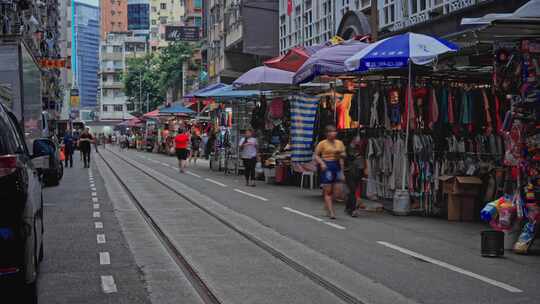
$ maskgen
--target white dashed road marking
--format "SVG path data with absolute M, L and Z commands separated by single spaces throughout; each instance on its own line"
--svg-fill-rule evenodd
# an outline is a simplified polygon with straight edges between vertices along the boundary
M 326 221 L 323 223 L 330 226 L 341 230 L 345 230 L 346 228 L 346 227 L 330 222 L 326 222 Z
M 201 176 L 192 172 L 188 171 L 186 171 L 187 174 L 198 178 L 201 178 Z
M 93 205 L 93 209 L 99 209 L 100 208 L 100 204 L 96 204 L 98 203 L 94 204 Z
M 113 293 L 117 292 L 117 289 L 113 276 L 107 275 L 105 276 L 101 276 L 101 283 L 102 289 L 104 293 Z
M 97 242 L 98 244 L 102 244 L 106 243 L 106 241 L 105 234 L 97 234 Z
M 92 200 L 94 203 L 98 202 L 98 198 L 96 197 L 92 197 Z
M 234 189 L 234 191 L 235 191 L 242 194 L 258 199 L 263 201 L 267 201 L 269 200 L 265 198 L 248 192 L 243 191 L 239 189 Z
M 90 194 L 94 197 L 96 197 L 97 196 L 97 192 L 93 192 Z
M 96 222 L 94 223 L 95 229 L 103 229 L 103 223 L 101 222 Z
M 227 185 L 222 183 L 209 178 L 205 178 L 206 181 L 213 183 L 222 187 L 227 187 Z
M 108 252 L 101 252 L 99 253 L 100 265 L 110 265 L 110 256 Z
M 101 215 L 99 211 L 94 211 L 93 213 L 93 217 L 96 218 L 100 218 Z
M 309 214 L 299 211 L 289 207 L 284 207 L 282 208 L 288 211 L 305 217 L 315 220 L 319 222 L 324 222 L 324 220 L 322 219 Z
M 514 293 L 519 293 L 524 292 L 517 288 L 502 282 L 491 279 L 478 274 L 474 273 L 453 265 L 449 264 L 445 262 L 434 259 L 421 254 L 401 247 L 387 242 L 381 241 L 377 241 L 378 244 L 382 245 L 400 252 L 407 255 L 411 256 L 426 262 L 431 263 L 455 272 L 471 277 L 500 288 L 508 291 Z
M 94 187 L 91 187 L 92 192 L 93 191 L 97 191 L 98 190 Z

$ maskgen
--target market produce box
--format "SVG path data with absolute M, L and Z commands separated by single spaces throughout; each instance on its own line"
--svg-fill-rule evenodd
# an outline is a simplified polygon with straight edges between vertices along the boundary
M 473 221 L 475 218 L 475 213 L 476 197 L 469 195 L 459 195 L 449 194 L 448 197 L 447 220 L 452 221 Z
M 470 195 L 477 196 L 481 188 L 482 184 L 482 180 L 480 178 L 472 176 L 442 176 L 438 179 L 443 183 L 443 193 L 449 194 Z

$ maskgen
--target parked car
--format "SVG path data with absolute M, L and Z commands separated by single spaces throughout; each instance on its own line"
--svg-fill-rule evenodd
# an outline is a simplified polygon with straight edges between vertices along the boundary
M 0 289 L 6 288 L 7 292 L 16 291 L 17 298 L 6 296 L 6 292 L 2 291 L 2 297 L 18 303 L 37 303 L 37 293 L 36 286 L 39 264 L 43 257 L 43 203 L 41 179 L 37 170 L 48 166 L 48 157 L 33 153 L 31 155 L 25 142 L 25 136 L 14 114 L 0 103 Z
M 33 150 L 36 155 L 43 156 L 49 156 L 49 168 L 45 169 L 38 169 L 38 173 L 42 175 L 43 182 L 45 186 L 54 186 L 58 185 L 63 176 L 63 164 L 60 158 L 59 146 L 50 139 L 46 138 L 41 138 L 34 141 L 33 146 Z

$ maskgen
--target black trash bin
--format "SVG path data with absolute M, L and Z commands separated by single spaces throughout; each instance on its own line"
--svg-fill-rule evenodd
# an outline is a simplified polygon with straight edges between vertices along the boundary
M 504 255 L 504 233 L 500 231 L 490 230 L 486 231 L 481 231 L 481 253 L 483 257 L 499 257 Z

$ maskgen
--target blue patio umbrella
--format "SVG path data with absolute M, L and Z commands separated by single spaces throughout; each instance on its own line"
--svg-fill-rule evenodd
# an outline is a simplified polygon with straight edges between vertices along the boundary
M 192 92 L 187 94 L 188 95 L 184 95 L 184 98 L 190 98 L 197 97 L 197 95 L 202 93 L 210 91 L 221 88 L 227 86 L 226 84 L 220 83 L 214 83 L 216 84 L 211 84 L 205 87 Z
M 196 113 L 192 110 L 177 103 L 176 103 L 169 106 L 165 106 L 159 109 L 159 114 L 162 115 L 173 115 L 188 114 L 192 114 Z
M 229 98 L 233 99 L 234 98 L 246 98 L 260 95 L 262 91 L 254 90 L 234 90 L 233 86 L 229 85 L 213 90 L 196 95 L 196 97 L 203 97 L 210 98 L 208 97 L 221 98 L 225 98 L 223 99 Z
M 413 33 L 407 33 L 387 38 L 374 43 L 361 50 L 346 60 L 345 65 L 349 71 L 358 72 L 362 72 L 376 70 L 408 68 L 408 99 L 407 108 L 406 141 L 408 143 L 410 123 L 410 108 L 412 103 L 411 88 L 411 69 L 413 64 L 424 65 L 434 62 L 439 55 L 450 52 L 456 52 L 459 48 L 454 44 L 442 39 L 426 35 Z M 406 182 L 406 171 L 407 162 L 403 162 L 402 190 L 404 191 Z

